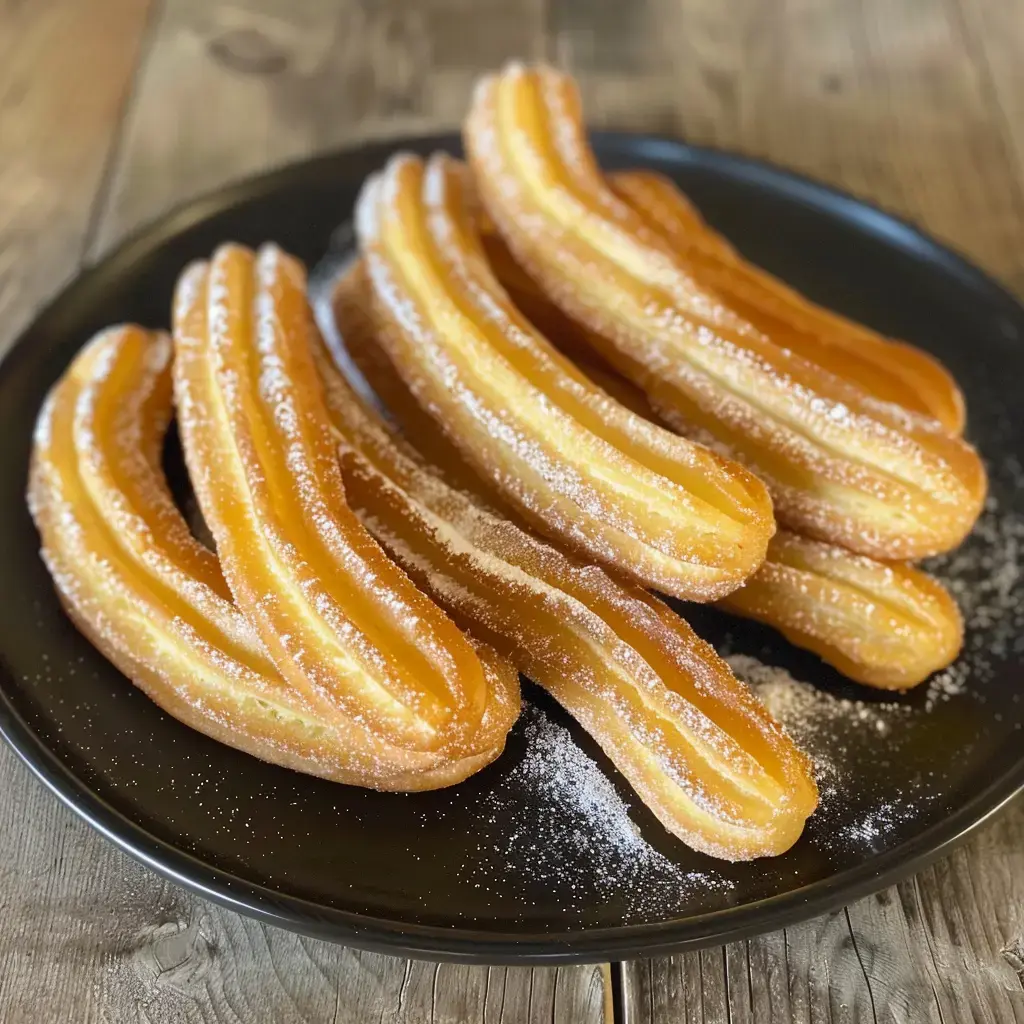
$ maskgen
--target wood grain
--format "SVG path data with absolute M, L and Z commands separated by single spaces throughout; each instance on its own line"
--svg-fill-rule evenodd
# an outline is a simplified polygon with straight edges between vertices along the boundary
M 146 6 L 129 0 L 0 2 L 0 302 L 4 343 L 39 301 L 74 272 L 84 248 L 94 259 L 127 232 L 182 200 L 238 177 L 355 139 L 457 125 L 475 75 L 513 56 L 554 59 L 578 72 L 594 122 L 669 132 L 767 157 L 855 191 L 920 222 L 1024 290 L 1024 115 L 1019 58 L 1024 44 L 1021 0 L 748 0 L 726 5 L 714 0 L 517 0 L 296 0 L 165 0 L 156 10 L 142 46 Z M 222 911 L 166 883 L 117 852 L 45 793 L 5 749 L 0 754 L 0 1020 L 7 1021 L 226 1022 L 588 1022 L 612 1019 L 609 967 L 505 970 L 407 962 L 299 938 Z M 622 965 L 620 1005 L 631 1024 L 827 1022 L 1023 1022 L 1024 1016 L 1024 808 L 1017 808 L 951 857 L 906 883 L 815 921 L 719 949 Z
M 950 857 L 916 877 L 840 911 L 804 924 L 717 950 L 622 965 L 628 1024 L 725 1024 L 802 1024 L 815 1021 L 964 1023 L 1024 1021 L 1024 987 L 1022 983 L 1024 919 L 1024 808 L 1015 808 Z
M 214 907 L 169 884 L 118 851 L 53 799 L 5 749 L 0 749 L 0 775 L 6 786 L 0 805 L 0 1019 L 6 1024 L 110 1022 L 114 1024 L 201 1024 L 235 1022 L 362 1024 L 366 1021 L 513 1024 L 569 1020 L 596 1024 L 604 1019 L 604 979 L 600 968 L 477 968 L 409 962 L 303 938 Z
M 1024 5 L 1018 0 L 963 0 L 953 8 L 955 16 L 959 17 L 962 34 L 981 75 L 988 99 L 1000 122 L 1001 133 L 1015 160 L 1018 192 L 1024 192 L 1020 183 L 1024 181 L 1024 65 L 1020 59 L 1024 49 Z
M 0 4 L 0 318 L 0 351 L 6 348 L 36 306 L 76 272 L 90 228 L 92 213 L 137 58 L 147 6 L 127 0 L 106 0 L 86 6 L 71 1 L 39 0 L 30 4 Z M 69 829 L 69 815 L 32 781 L 7 748 L 0 750 L 0 954 L 0 1016 L 4 1021 L 94 1019 L 100 1002 L 96 988 L 102 976 L 102 948 L 83 939 L 81 892 L 84 877 L 91 875 L 98 892 L 110 892 L 121 860 L 77 822 Z M 117 918 L 117 905 L 104 901 L 99 928 Z M 62 953 L 73 951 L 77 971 L 61 971 Z M 96 855 L 79 859 L 86 848 Z
M 249 173 L 349 142 L 389 134 L 410 134 L 459 124 L 473 80 L 482 72 L 515 56 L 542 57 L 544 42 L 543 0 L 527 0 L 511 5 L 500 0 L 427 0 L 413 4 L 357 0 L 339 4 L 331 0 L 253 0 L 229 4 L 195 0 L 173 0 L 165 4 L 155 33 L 157 42 L 140 74 L 137 93 L 126 121 L 124 146 L 94 252 L 103 250 L 130 228 L 166 210 L 169 205 Z
M 0 3 L 0 317 L 0 348 L 5 347 L 38 304 L 61 287 L 77 269 L 100 183 L 135 67 L 148 5 L 134 0 L 97 0 L 89 4 L 66 0 L 34 0 L 30 3 Z

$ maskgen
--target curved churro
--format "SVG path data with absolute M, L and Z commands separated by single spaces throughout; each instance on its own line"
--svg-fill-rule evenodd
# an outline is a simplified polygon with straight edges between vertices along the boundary
M 743 586 L 717 603 L 723 609 L 762 622 L 779 630 L 795 645 L 812 650 L 850 679 L 881 689 L 907 690 L 954 661 L 963 643 L 963 622 L 954 599 L 938 580 L 906 563 L 880 561 L 780 529 L 769 544 L 765 562 Z M 624 405 L 649 418 L 656 418 L 642 391 L 598 362 L 580 361 L 581 369 Z
M 614 191 L 644 218 L 651 230 L 658 231 L 674 246 L 696 282 L 721 296 L 736 312 L 775 341 L 828 372 L 851 381 L 879 400 L 894 403 L 912 412 L 936 418 L 950 433 L 961 434 L 965 420 L 965 407 L 960 390 L 946 368 L 928 354 L 904 342 L 884 338 L 862 326 L 814 304 L 778 280 L 746 261 L 704 222 L 673 183 L 650 171 L 624 171 L 608 176 Z M 594 348 L 601 348 L 582 324 L 567 317 L 518 264 L 489 217 L 480 220 L 482 243 L 495 275 L 520 310 L 551 341 L 577 363 L 593 359 Z
M 718 602 L 720 608 L 775 626 L 794 644 L 814 651 L 850 678 L 880 688 L 907 689 L 952 661 L 962 644 L 962 627 L 955 602 L 937 580 L 903 563 L 883 563 L 838 547 L 802 538 L 781 530 L 769 545 L 766 561 L 744 586 Z M 398 423 L 405 437 L 414 438 L 416 451 L 448 482 L 516 523 L 517 514 L 499 503 L 496 494 L 474 475 L 434 423 L 422 413 L 378 344 L 365 311 L 368 301 L 360 262 L 337 281 L 332 309 L 337 323 L 344 326 L 345 352 Z M 607 367 L 591 362 L 579 362 L 580 368 L 623 404 L 649 419 L 656 416 L 639 389 Z
M 917 558 L 952 548 L 966 535 L 981 509 L 986 487 L 984 469 L 974 450 L 934 422 L 879 400 L 766 337 L 695 280 L 672 245 L 608 188 L 587 145 L 576 92 L 569 78 L 549 69 L 514 68 L 480 83 L 465 129 L 465 139 L 479 195 L 517 261 L 567 315 L 582 324 L 603 357 L 646 392 L 661 416 L 679 431 L 714 445 L 751 466 L 769 486 L 779 521 L 794 529 L 878 558 Z
M 209 264 L 193 264 L 179 282 L 174 314 L 176 403 L 186 460 L 203 515 L 216 541 L 221 564 L 235 600 L 254 626 L 282 675 L 326 714 L 344 712 L 386 741 L 404 749 L 441 752 L 451 759 L 476 753 L 488 688 L 478 656 L 456 626 L 392 563 L 347 507 L 323 398 L 309 350 L 314 330 L 304 292 L 305 276 L 299 264 L 271 245 L 256 256 L 240 246 L 223 246 Z
M 950 433 L 961 434 L 965 421 L 965 407 L 962 394 L 951 374 L 937 359 L 909 344 L 882 337 L 866 327 L 817 305 L 778 279 L 749 262 L 709 226 L 674 183 L 655 172 L 635 170 L 615 173 L 608 177 L 613 190 L 674 247 L 699 285 L 717 293 L 734 311 L 777 343 L 833 374 L 851 380 L 873 396 L 938 420 Z
M 414 156 L 400 155 L 366 184 L 358 203 L 356 224 L 370 280 L 374 314 L 384 348 L 414 395 L 479 475 L 487 480 L 537 529 L 650 586 L 680 597 L 708 601 L 733 589 L 759 565 L 774 525 L 766 490 L 749 471 L 636 416 L 605 394 L 532 328 L 495 281 L 463 204 L 462 174 L 452 160 L 435 155 L 426 167 Z
M 780 530 L 772 540 L 766 562 L 744 586 L 719 603 L 723 609 L 773 626 L 795 644 L 815 652 L 850 679 L 881 689 L 906 690 L 952 662 L 962 648 L 963 626 L 959 611 L 950 594 L 935 578 L 904 563 L 884 563 Z
M 332 418 L 338 436 L 346 493 L 363 522 L 413 578 L 466 628 L 504 653 L 524 672 L 547 689 L 590 732 L 666 828 L 700 851 L 734 860 L 781 853 L 796 841 L 818 798 L 808 761 L 716 654 L 672 610 L 637 586 L 618 582 L 601 569 L 580 562 L 481 507 L 467 495 L 448 486 L 362 404 L 322 352 L 320 365 Z
M 163 437 L 171 416 L 171 343 L 168 336 L 125 325 L 99 334 L 78 356 L 50 394 L 37 421 L 28 503 L 42 537 L 42 552 L 62 602 L 80 631 L 151 699 L 182 722 L 215 739 L 273 763 L 340 782 L 382 789 L 427 789 L 456 783 L 498 755 L 518 705 L 518 684 L 509 664 L 489 651 L 482 653 L 495 694 L 481 753 L 453 764 L 436 755 L 393 749 L 342 715 L 327 720 L 296 690 L 284 683 L 231 598 L 215 557 L 192 537 L 170 494 L 160 464 Z

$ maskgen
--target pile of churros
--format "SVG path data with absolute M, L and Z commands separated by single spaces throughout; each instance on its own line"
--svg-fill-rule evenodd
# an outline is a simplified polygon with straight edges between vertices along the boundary
M 380 790 L 413 791 L 453 785 L 499 757 L 520 709 L 519 673 L 545 688 L 596 741 L 665 828 L 697 850 L 733 861 L 783 853 L 797 840 L 818 799 L 811 763 L 719 656 L 654 591 L 764 622 L 862 684 L 900 691 L 916 685 L 957 657 L 963 626 L 950 594 L 911 562 L 955 547 L 971 529 L 986 496 L 983 463 L 962 437 L 964 402 L 950 374 L 927 354 L 822 309 L 741 257 L 670 182 L 643 170 L 605 176 L 589 148 L 574 82 L 554 69 L 512 66 L 478 84 L 464 128 L 466 160 L 398 154 L 366 181 L 354 212 L 359 251 L 335 283 L 332 311 L 344 354 L 328 346 L 313 321 L 303 266 L 271 243 L 255 252 L 230 243 L 182 272 L 173 302 L 171 332 L 115 326 L 90 341 L 50 392 L 37 423 L 28 500 L 60 599 L 81 632 L 157 704 L 189 726 L 262 759 L 331 780 Z M 216 554 L 194 538 L 171 496 L 160 458 L 172 416 Z M 390 416 L 366 399 L 367 381 Z

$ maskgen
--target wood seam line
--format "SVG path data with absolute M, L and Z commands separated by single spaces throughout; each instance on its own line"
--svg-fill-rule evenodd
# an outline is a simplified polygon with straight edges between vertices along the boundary
M 615 1012 L 612 979 L 612 964 L 603 962 L 599 967 L 601 975 L 603 992 L 602 1005 L 602 1024 L 612 1024 L 615 1020 Z
M 844 913 L 854 951 L 862 972 L 865 982 L 872 1013 L 874 1024 L 879 1024 L 878 1019 L 874 996 L 869 976 L 858 946 L 855 933 L 850 916 L 848 907 L 844 907 Z
M 944 1024 L 939 997 L 939 991 L 936 987 L 936 981 L 941 987 L 943 978 L 936 955 L 931 925 L 925 910 L 919 879 L 921 875 L 919 873 L 911 877 L 910 881 L 912 885 L 917 918 L 920 924 L 921 934 L 933 968 L 935 978 L 935 982 L 929 980 L 939 1008 L 940 1024 Z
M 726 1024 L 733 1024 L 729 965 L 728 950 L 728 946 L 724 943 L 721 950 L 723 965 L 723 975 L 725 984 L 724 989 L 726 1017 Z
M 112 189 L 124 143 L 128 122 L 137 97 L 140 80 L 153 50 L 159 27 L 166 9 L 166 0 L 149 0 L 145 23 L 139 37 L 135 63 L 127 82 L 119 108 L 119 114 L 105 155 L 99 182 L 90 207 L 78 260 L 79 269 L 95 261 L 90 257 L 102 225 L 109 214 Z
M 625 1024 L 627 1017 L 625 1004 L 624 963 L 619 961 L 602 964 L 603 981 L 606 986 L 604 1013 L 606 1024 Z

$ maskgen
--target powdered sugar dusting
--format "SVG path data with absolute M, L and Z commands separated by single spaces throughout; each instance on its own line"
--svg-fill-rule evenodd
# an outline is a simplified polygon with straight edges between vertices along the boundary
M 843 775 L 847 752 L 843 737 L 850 731 L 865 731 L 883 738 L 890 736 L 895 719 L 910 713 L 911 709 L 898 703 L 871 703 L 837 697 L 808 683 L 795 679 L 786 669 L 767 665 L 748 655 L 734 654 L 725 658 L 736 676 L 748 684 L 769 711 L 790 735 L 796 744 L 813 759 L 821 798 L 819 814 L 825 809 Z
M 895 796 L 840 828 L 828 845 L 850 848 L 865 847 L 871 848 L 905 822 L 914 816 L 919 806 L 927 801 L 916 800 L 900 791 Z
M 688 870 L 678 866 L 647 842 L 630 816 L 628 806 L 600 766 L 575 744 L 569 731 L 553 721 L 537 706 L 524 705 L 525 756 L 482 801 L 479 813 L 481 840 L 479 849 L 491 848 L 508 866 L 508 871 L 525 873 L 524 881 L 555 891 L 574 893 L 570 910 L 600 899 L 624 898 L 629 918 L 665 916 L 704 893 L 726 891 L 734 883 L 711 870 Z M 472 877 L 471 884 L 486 889 L 486 880 Z
M 403 165 L 392 160 L 384 172 L 382 191 L 364 191 L 356 219 L 382 345 L 420 405 L 438 421 L 472 467 L 529 517 L 544 523 L 547 534 L 564 538 L 599 562 L 619 564 L 626 560 L 649 586 L 678 595 L 711 599 L 728 589 L 765 540 L 765 500 L 759 487 L 752 495 L 702 449 L 652 425 L 612 401 L 566 364 L 515 310 L 466 236 L 459 217 L 458 171 L 448 162 L 434 158 L 418 191 L 406 195 L 407 206 L 421 214 L 427 242 L 412 231 L 416 220 L 398 201 L 403 186 L 398 177 Z M 429 257 L 411 274 L 411 251 L 427 244 Z M 381 209 L 363 211 L 372 202 Z
M 765 665 L 752 656 L 735 654 L 726 658 L 737 677 L 749 684 L 771 713 L 805 746 L 816 738 L 813 734 L 837 723 L 869 729 L 881 736 L 887 736 L 892 730 L 893 718 L 911 713 L 911 707 L 896 702 L 876 703 L 842 698 L 795 679 L 784 669 Z

